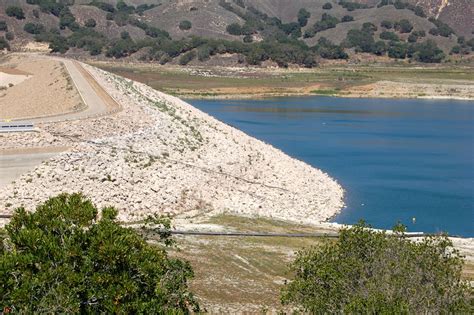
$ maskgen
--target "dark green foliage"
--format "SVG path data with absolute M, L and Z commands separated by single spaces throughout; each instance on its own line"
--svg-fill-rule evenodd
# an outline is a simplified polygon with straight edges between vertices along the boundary
M 353 16 L 347 15 L 345 15 L 341 20 L 341 22 L 349 22 L 354 21 L 354 20 Z
M 312 47 L 313 50 L 319 54 L 322 58 L 329 59 L 348 59 L 348 54 L 344 52 L 344 50 L 341 46 L 333 44 L 333 43 L 324 37 L 322 37 L 318 40 L 318 44 L 316 46 Z
M 332 9 L 332 4 L 328 2 L 327 2 L 321 7 L 325 10 L 329 10 Z
M 409 33 L 412 31 L 413 27 L 413 26 L 410 21 L 409 21 L 406 19 L 402 19 L 394 24 L 394 28 L 401 33 Z
M 411 33 L 419 38 L 424 37 L 426 36 L 426 32 L 424 30 L 420 30 L 418 31 L 414 31 Z
M 25 16 L 23 11 L 21 7 L 15 6 L 8 6 L 5 11 L 6 14 L 11 17 L 14 17 L 19 20 L 24 19 L 25 19 Z
M 394 32 L 384 31 L 381 33 L 380 34 L 380 39 L 393 41 L 398 42 L 399 40 L 399 38 Z
M 384 41 L 377 41 L 376 43 L 375 41 L 374 47 L 372 52 L 376 55 L 384 55 L 387 50 L 387 46 Z
M 445 55 L 441 49 L 440 50 L 433 40 L 428 40 L 424 42 L 416 45 L 415 48 L 416 51 L 414 55 L 415 60 L 426 63 L 438 63 L 442 61 L 445 57 Z
M 391 0 L 381 0 L 379 4 L 377 5 L 377 9 L 378 8 L 388 5 L 393 4 L 393 1 Z
M 182 30 L 190 30 L 192 28 L 192 24 L 191 22 L 187 20 L 184 20 L 180 22 L 179 27 Z
M 450 54 L 460 54 L 462 49 L 461 47 L 462 46 L 457 45 L 453 46 L 450 52 Z
M 38 10 L 34 9 L 35 10 L 32 10 L 33 15 L 35 18 L 39 18 L 40 15 Z
M 297 38 L 301 37 L 301 29 L 300 24 L 296 22 L 291 22 L 293 23 L 282 24 L 278 27 L 287 35 L 290 35 L 295 38 Z
M 140 4 L 142 5 L 138 5 L 135 10 L 135 13 L 139 15 L 143 15 L 144 12 L 148 10 L 150 10 L 156 7 L 156 5 L 154 4 Z
M 422 17 L 426 17 L 426 15 L 422 7 L 418 6 L 415 6 L 414 11 L 415 15 Z
M 388 29 L 391 29 L 393 26 L 393 22 L 388 20 L 383 20 L 381 23 L 381 27 Z
M 316 22 L 311 28 L 307 29 L 304 35 L 305 38 L 308 38 L 313 37 L 317 33 L 328 29 L 335 28 L 339 21 L 337 18 L 329 14 L 325 13 L 323 13 L 323 14 L 320 21 Z
M 32 34 L 39 34 L 45 31 L 45 26 L 39 23 L 26 23 L 23 28 L 25 32 Z
M 435 36 L 439 36 L 448 37 L 453 34 L 455 34 L 454 30 L 446 24 L 439 20 L 432 17 L 430 17 L 429 20 L 431 22 L 437 27 L 435 28 L 430 29 L 429 33 Z
M 13 32 L 6 32 L 5 37 L 8 41 L 10 41 L 14 39 L 15 37 Z
M 120 58 L 125 57 L 130 55 L 138 50 L 138 48 L 133 40 L 129 37 L 127 38 L 122 38 L 113 42 L 106 52 L 106 56 L 109 57 Z
M 377 28 L 374 24 L 369 22 L 364 22 L 362 26 L 362 31 L 370 33 L 373 35 L 377 30 Z
M 196 57 L 196 52 L 193 50 L 194 51 L 190 51 L 182 55 L 179 60 L 179 64 L 182 65 L 186 65 Z
M 407 7 L 407 3 L 404 2 L 399 0 L 396 0 L 393 4 L 395 8 L 400 10 L 401 9 L 406 9 Z
M 10 50 L 10 46 L 8 42 L 7 41 L 2 35 L 0 38 L 0 50 L 4 50 L 5 49 Z M 1 250 L 1 246 L 0 244 L 0 248 Z M 1 267 L 1 263 L 0 265 Z M 1 290 L 0 292 L 1 294 Z
M 110 42 L 103 34 L 99 33 L 92 28 L 81 28 L 80 30 L 76 31 L 68 38 L 68 42 L 69 46 L 74 47 L 80 48 L 90 52 L 91 55 L 96 55 L 101 53 L 103 47 L 104 47 Z
M 415 43 L 418 39 L 418 37 L 414 34 L 413 33 L 409 35 L 407 39 L 408 42 L 411 43 Z
M 237 23 L 233 23 L 229 25 L 228 25 L 226 29 L 227 32 L 232 35 L 242 35 L 242 27 Z
M 450 314 L 472 313 L 470 290 L 466 282 L 461 281 L 461 271 L 463 263 L 458 251 L 454 249 L 450 240 L 446 236 L 427 237 L 416 243 L 403 237 L 403 227 L 397 227 L 398 232 L 394 236 L 368 229 L 365 225 L 360 224 L 351 228 L 341 230 L 338 241 L 300 251 L 291 266 L 295 276 L 282 290 L 282 302 L 296 307 L 303 312 L 313 314 Z
M 357 51 L 366 52 L 370 52 L 374 51 L 375 41 L 371 32 L 361 30 L 353 29 L 348 31 L 345 42 L 348 47 L 355 47 Z
M 90 5 L 95 6 L 102 10 L 110 13 L 114 13 L 116 11 L 113 5 L 112 5 L 108 3 L 97 1 L 92 1 L 90 4 Z
M 211 47 L 208 45 L 204 45 L 200 47 L 199 48 L 197 54 L 198 60 L 201 61 L 205 61 L 209 59 L 213 51 Z
M 60 12 L 59 16 L 60 20 L 59 22 L 59 26 L 61 29 L 65 29 L 67 27 L 74 31 L 78 29 L 78 25 L 74 16 L 70 11 L 69 8 L 65 8 Z
M 472 38 L 466 42 L 466 45 L 470 47 L 474 50 L 474 38 Z
M 242 8 L 245 8 L 245 4 L 244 4 L 243 0 L 233 0 L 234 3 Z
M 161 246 L 148 244 L 134 229 L 121 227 L 116 220 L 117 210 L 113 208 L 104 208 L 99 219 L 99 212 L 90 201 L 78 194 L 68 195 L 64 194 L 40 204 L 34 213 L 28 213 L 22 208 L 17 209 L 0 243 L 0 305 L 14 312 L 31 314 L 44 313 L 87 313 L 141 314 L 147 313 L 168 314 L 188 313 L 192 309 L 199 311 L 198 306 L 188 289 L 186 281 L 194 275 L 189 263 L 181 260 L 169 258 L 164 245 L 169 243 L 169 221 L 160 219 L 154 220 L 163 243 Z
M 87 20 L 86 21 L 84 25 L 87 27 L 88 27 L 92 28 L 96 26 L 96 21 L 93 19 L 91 18 Z
M 0 21 L 0 31 L 8 32 L 6 31 L 8 31 L 8 27 L 6 21 Z
M 388 56 L 391 58 L 400 59 L 404 59 L 407 57 L 408 51 L 408 46 L 404 43 L 391 43 L 391 45 L 388 50 Z
M 299 11 L 297 16 L 298 22 L 301 27 L 305 27 L 307 25 L 308 21 L 308 20 L 311 16 L 310 12 L 303 8 L 302 7 Z
M 245 35 L 243 39 L 244 43 L 252 43 L 253 41 L 253 37 L 250 35 Z
M 50 41 L 49 47 L 53 53 L 59 53 L 63 54 L 67 52 L 69 50 L 69 46 L 66 38 L 61 36 L 54 36 L 54 37 L 51 42 Z
M 368 5 L 356 2 L 352 2 L 344 0 L 340 0 L 339 3 L 341 6 L 349 11 L 353 11 L 357 9 L 368 9 L 369 7 Z

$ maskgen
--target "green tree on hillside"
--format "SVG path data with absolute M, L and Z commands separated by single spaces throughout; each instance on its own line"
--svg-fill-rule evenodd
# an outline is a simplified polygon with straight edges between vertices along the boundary
M 437 45 L 433 40 L 428 40 L 424 42 L 416 45 L 415 47 L 416 51 L 414 56 L 417 61 L 428 63 L 438 63 L 444 59 L 445 58 L 445 54 L 444 53 Z
M 192 28 L 192 24 L 191 22 L 187 20 L 184 20 L 180 22 L 179 27 L 182 30 L 190 30 Z
M 457 250 L 453 248 L 451 241 L 446 236 L 426 237 L 416 243 L 405 238 L 402 232 L 403 228 L 399 226 L 395 235 L 389 235 L 385 232 L 378 232 L 370 229 L 365 225 L 361 224 L 351 228 L 342 230 L 338 240 L 316 248 L 311 248 L 300 251 L 291 266 L 295 278 L 285 286 L 282 292 L 282 303 L 293 305 L 308 313 L 387 314 L 466 314 L 474 312 L 472 301 L 472 289 L 460 279 L 463 262 Z
M 188 289 L 187 282 L 194 274 L 188 262 L 168 257 L 164 244 L 169 244 L 169 221 L 161 220 L 156 222 L 160 228 L 159 233 L 162 245 L 150 245 L 133 229 L 120 226 L 116 221 L 117 211 L 113 208 L 103 208 L 100 217 L 97 208 L 80 194 L 62 194 L 47 201 L 37 207 L 33 214 L 22 208 L 16 209 L 13 217 L 5 229 L 6 233 L 0 235 L 0 305 L 5 313 L 10 312 L 31 314 L 50 313 L 116 313 L 120 314 L 149 313 L 186 313 L 193 309 L 198 311 L 198 305 Z
M 25 16 L 23 11 L 21 7 L 15 6 L 10 6 L 6 8 L 5 12 L 8 16 L 13 17 L 14 17 L 19 20 L 24 19 L 25 19 Z
M 305 27 L 307 25 L 308 21 L 308 20 L 311 16 L 311 13 L 306 10 L 307 9 L 301 8 L 299 11 L 297 16 L 298 22 L 301 27 Z

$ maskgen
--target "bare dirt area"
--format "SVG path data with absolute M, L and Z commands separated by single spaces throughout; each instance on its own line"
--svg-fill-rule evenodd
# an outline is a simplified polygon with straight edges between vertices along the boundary
M 349 97 L 366 97 L 389 98 L 418 98 L 455 99 L 470 100 L 474 99 L 474 86 L 468 83 L 460 84 L 453 84 L 433 83 L 429 84 L 425 83 L 418 83 L 381 81 L 372 84 L 354 87 L 351 88 L 346 91 L 341 91 L 341 95 Z
M 59 61 L 51 59 L 47 59 L 30 55 L 26 56 L 18 54 L 3 60 L 0 71 L 6 73 L 11 76 L 23 76 L 22 80 L 16 82 L 12 82 L 0 91 L 0 119 L 26 119 L 34 117 L 39 117 L 62 114 L 63 113 L 82 110 L 85 106 L 72 81 L 64 65 Z

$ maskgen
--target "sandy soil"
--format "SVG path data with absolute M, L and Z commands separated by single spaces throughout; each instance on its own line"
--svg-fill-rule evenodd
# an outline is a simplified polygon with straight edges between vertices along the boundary
M 474 85 L 470 84 L 443 84 L 413 83 L 406 83 L 387 81 L 381 81 L 376 83 L 357 87 L 353 87 L 347 90 L 342 92 L 342 96 L 353 97 L 365 97 L 388 98 L 419 98 L 442 99 L 453 99 L 474 100 Z
M 6 80 L 14 76 L 19 76 L 10 73 L 30 73 L 31 75 L 26 78 L 22 75 L 23 82 L 19 81 L 11 87 L 8 87 L 4 90 L 0 91 L 0 119 L 21 119 L 58 114 L 83 109 L 84 105 L 79 95 L 64 66 L 61 62 L 50 59 L 36 58 L 31 58 L 27 59 L 21 56 L 13 55 L 9 60 L 2 65 L 2 69 L 9 69 L 10 75 L 4 74 Z

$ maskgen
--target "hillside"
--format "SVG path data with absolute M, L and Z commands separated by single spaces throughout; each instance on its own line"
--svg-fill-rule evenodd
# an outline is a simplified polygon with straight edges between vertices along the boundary
M 312 68 L 322 59 L 359 59 L 361 53 L 368 53 L 383 61 L 404 59 L 408 60 L 433 63 L 449 60 L 457 61 L 471 58 L 474 45 L 472 16 L 473 6 L 469 0 L 356 0 L 352 2 L 345 0 L 212 0 L 205 1 L 175 0 L 149 1 L 145 0 L 109 1 L 70 0 L 56 3 L 56 0 L 5 0 L 0 5 L 0 48 L 22 51 L 29 42 L 42 42 L 54 52 L 82 56 L 92 55 L 98 58 L 128 58 L 184 65 L 190 62 L 208 64 L 237 65 L 241 64 L 289 66 L 295 64 Z

